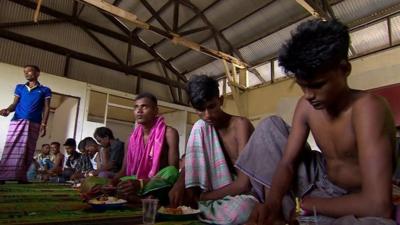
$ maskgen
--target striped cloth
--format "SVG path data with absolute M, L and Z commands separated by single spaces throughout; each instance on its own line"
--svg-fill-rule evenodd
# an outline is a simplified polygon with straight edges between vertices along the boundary
M 33 159 L 33 155 L 36 147 L 36 143 L 39 135 L 40 127 L 40 123 L 34 123 L 24 119 L 20 120 L 11 121 L 9 128 L 5 145 L 0 163 L 0 180 L 10 180 L 27 181 L 27 172 L 31 163 Z
M 199 120 L 194 124 L 187 144 L 185 160 L 185 188 L 196 187 L 200 187 L 202 191 L 207 192 L 221 188 L 231 183 L 233 179 L 229 169 L 215 128 L 207 124 L 204 120 Z M 248 218 L 256 201 L 255 197 L 248 195 L 239 195 L 237 196 L 227 196 L 222 199 L 211 201 L 205 201 L 199 202 L 199 208 L 202 213 L 199 219 L 204 222 L 215 224 L 243 224 Z

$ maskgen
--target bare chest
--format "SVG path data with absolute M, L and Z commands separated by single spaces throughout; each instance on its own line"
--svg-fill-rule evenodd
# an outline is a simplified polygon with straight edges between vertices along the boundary
M 327 158 L 332 158 L 340 160 L 340 159 L 344 160 L 353 159 L 357 157 L 357 144 L 353 126 L 350 115 L 344 115 L 338 118 L 331 120 L 326 118 L 322 116 L 318 117 L 314 117 L 310 124 L 310 128 L 313 135 L 317 144 Z
M 238 158 L 239 152 L 237 141 L 237 139 L 235 136 L 235 132 L 231 130 L 227 130 L 229 131 L 218 131 L 218 135 L 226 158 L 230 160 L 230 163 L 234 164 Z

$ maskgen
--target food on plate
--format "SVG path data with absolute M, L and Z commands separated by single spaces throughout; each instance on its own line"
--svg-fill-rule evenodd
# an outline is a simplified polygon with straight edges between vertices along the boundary
M 159 213 L 173 215 L 183 215 L 196 214 L 200 212 L 199 210 L 193 209 L 189 207 L 185 206 L 180 206 L 176 208 L 172 208 L 162 207 L 158 210 Z
M 126 200 L 117 198 L 118 197 L 108 196 L 100 196 L 94 199 L 89 200 L 89 203 L 92 204 L 122 204 L 127 202 Z

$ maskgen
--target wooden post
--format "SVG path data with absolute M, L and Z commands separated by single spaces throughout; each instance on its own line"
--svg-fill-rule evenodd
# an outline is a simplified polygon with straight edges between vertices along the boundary
M 40 12 L 40 8 L 42 3 L 42 0 L 36 0 L 37 6 L 34 12 L 34 16 L 33 19 L 36 24 L 38 21 L 38 17 Z

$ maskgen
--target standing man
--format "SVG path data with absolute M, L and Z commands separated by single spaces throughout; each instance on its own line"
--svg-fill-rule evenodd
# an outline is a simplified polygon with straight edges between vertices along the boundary
M 5 145 L 0 163 L 0 184 L 8 180 L 15 180 L 22 184 L 27 182 L 26 173 L 32 161 L 38 137 L 40 132 L 42 138 L 46 133 L 46 127 L 49 114 L 51 94 L 51 90 L 47 87 L 42 85 L 37 81 L 40 74 L 40 69 L 34 65 L 26 65 L 24 68 L 24 73 L 27 80 L 26 84 L 18 84 L 15 89 L 14 97 L 14 101 L 9 107 L 0 110 L 0 115 L 7 117 L 11 112 L 15 112 L 10 124 Z

